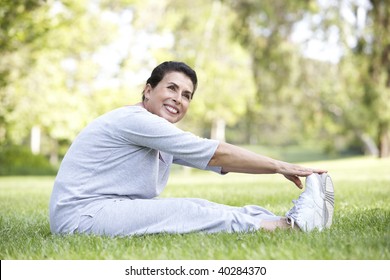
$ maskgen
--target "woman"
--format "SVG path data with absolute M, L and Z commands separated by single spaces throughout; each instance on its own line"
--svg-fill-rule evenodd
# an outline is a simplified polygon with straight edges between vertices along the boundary
M 183 131 L 173 125 L 182 119 L 187 112 L 197 86 L 196 72 L 182 62 L 164 62 L 155 68 L 145 86 L 141 103 L 116 109 L 101 116 L 88 125 L 75 139 L 64 158 L 56 178 L 50 203 L 50 225 L 53 233 L 83 233 L 116 236 L 165 232 L 170 233 L 184 233 L 196 231 L 211 232 L 228 232 L 249 231 L 261 229 L 292 228 L 295 223 L 304 231 L 309 231 L 315 228 L 320 229 L 330 226 L 333 210 L 333 186 L 325 170 L 306 168 L 262 156 L 232 145 L 208 139 L 204 139 Z M 309 189 L 303 193 L 285 218 L 278 216 L 258 206 L 233 207 L 214 203 L 201 199 L 179 198 L 157 198 L 167 183 L 170 167 L 172 163 L 213 171 L 222 174 L 233 172 L 260 174 L 280 173 L 300 188 L 303 186 L 299 177 L 314 176 Z M 315 212 L 320 214 L 320 219 L 313 212 L 313 204 L 317 199 L 321 205 Z M 323 198 L 327 192 L 332 201 Z

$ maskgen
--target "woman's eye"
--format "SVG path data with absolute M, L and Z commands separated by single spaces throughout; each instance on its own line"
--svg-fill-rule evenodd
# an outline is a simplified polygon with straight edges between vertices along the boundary
M 192 99 L 191 98 L 190 94 L 185 94 L 182 96 L 188 100 Z

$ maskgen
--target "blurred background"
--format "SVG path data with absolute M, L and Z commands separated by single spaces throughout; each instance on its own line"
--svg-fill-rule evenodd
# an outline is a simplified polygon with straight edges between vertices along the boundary
M 294 162 L 360 155 L 390 157 L 390 0 L 192 0 L 0 0 L 0 175 L 33 174 L 55 174 L 63 156 L 74 138 L 92 119 L 114 108 L 139 102 L 144 84 L 153 68 L 163 61 L 172 60 L 184 61 L 196 70 L 200 83 L 188 114 L 179 126 L 196 134 L 240 145 L 267 155 Z

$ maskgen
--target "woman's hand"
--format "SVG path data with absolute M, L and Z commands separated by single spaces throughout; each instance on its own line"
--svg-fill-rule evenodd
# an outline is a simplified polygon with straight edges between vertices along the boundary
M 298 188 L 302 189 L 303 187 L 302 181 L 301 181 L 300 177 L 306 177 L 314 173 L 318 173 L 320 174 L 325 173 L 328 171 L 322 169 L 318 169 L 308 168 L 293 164 L 286 163 L 284 162 L 280 162 L 280 166 L 278 171 L 276 172 L 283 175 L 289 180 L 293 182 Z

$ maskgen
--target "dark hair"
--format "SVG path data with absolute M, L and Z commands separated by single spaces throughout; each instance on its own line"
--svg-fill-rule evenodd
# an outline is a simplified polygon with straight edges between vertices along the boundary
M 151 75 L 146 82 L 146 84 L 150 84 L 152 88 L 155 88 L 158 84 L 164 77 L 167 73 L 174 72 L 180 72 L 187 76 L 192 81 L 193 87 L 194 88 L 191 97 L 192 98 L 196 90 L 197 86 L 197 76 L 195 71 L 190 67 L 186 64 L 182 62 L 171 61 L 167 61 L 162 63 L 153 69 Z M 144 93 L 141 100 L 144 101 L 145 99 Z

